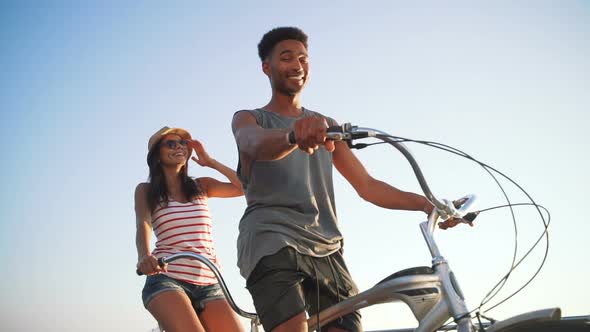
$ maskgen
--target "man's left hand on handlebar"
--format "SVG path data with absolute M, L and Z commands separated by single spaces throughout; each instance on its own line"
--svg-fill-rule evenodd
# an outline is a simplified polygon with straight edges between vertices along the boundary
M 439 228 L 445 230 L 449 228 L 453 228 L 454 227 L 460 223 L 465 222 L 454 218 L 450 218 L 450 219 L 438 223 Z M 432 213 L 434 209 L 434 205 L 427 200 L 423 210 L 428 216 Z M 471 223 L 469 225 L 473 226 Z
M 462 219 L 454 218 L 452 218 L 438 223 L 439 228 L 445 230 L 449 228 L 452 228 L 461 223 L 466 223 L 473 227 L 473 223 Z
M 329 152 L 333 152 L 335 148 L 334 142 L 330 140 L 327 140 L 327 132 L 328 124 L 326 119 L 322 117 L 305 117 L 295 122 L 294 127 L 295 139 L 299 148 L 303 151 L 309 154 L 313 154 L 318 149 L 320 145 L 324 145 Z
M 452 217 L 442 222 L 438 223 L 439 228 L 445 230 L 449 228 L 452 228 L 461 223 L 469 224 L 473 228 L 473 224 L 472 222 L 475 218 L 479 212 L 471 212 L 462 217 Z M 457 200 L 452 201 L 452 206 L 456 209 L 460 208 L 468 202 L 469 198 L 474 199 L 474 195 L 469 195 Z M 454 214 L 449 212 L 452 216 Z

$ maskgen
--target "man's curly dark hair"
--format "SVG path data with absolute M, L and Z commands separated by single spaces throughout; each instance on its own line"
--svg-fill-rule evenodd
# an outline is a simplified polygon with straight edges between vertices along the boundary
M 258 45 L 258 53 L 261 61 L 265 61 L 272 51 L 275 45 L 280 42 L 286 40 L 296 40 L 300 42 L 304 45 L 306 49 L 308 48 L 307 41 L 308 37 L 301 29 L 294 27 L 277 27 L 267 32 L 262 38 Z

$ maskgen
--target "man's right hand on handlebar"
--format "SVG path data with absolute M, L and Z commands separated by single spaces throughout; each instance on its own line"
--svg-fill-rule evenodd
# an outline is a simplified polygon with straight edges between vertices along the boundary
M 334 142 L 330 140 L 327 140 L 327 133 L 328 123 L 326 119 L 322 117 L 306 117 L 296 121 L 294 125 L 294 131 L 296 143 L 301 150 L 311 155 L 318 149 L 320 145 L 324 145 L 329 152 L 333 152 L 335 148 Z
M 151 275 L 158 274 L 165 270 L 165 268 L 160 267 L 158 263 L 158 259 L 155 256 L 151 255 L 147 255 L 149 256 L 144 256 L 140 258 L 137 264 L 137 269 L 145 275 Z

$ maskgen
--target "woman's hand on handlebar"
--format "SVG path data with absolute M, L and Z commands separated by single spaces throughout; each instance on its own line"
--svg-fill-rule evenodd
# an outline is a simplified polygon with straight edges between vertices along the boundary
M 334 151 L 335 147 L 334 142 L 330 140 L 327 140 L 327 131 L 328 125 L 327 120 L 323 117 L 306 117 L 295 121 L 294 127 L 295 139 L 299 149 L 311 155 L 318 149 L 320 145 L 324 145 L 326 149 L 330 152 Z
M 165 268 L 160 267 L 158 261 L 158 260 L 155 256 L 151 255 L 147 255 L 140 258 L 137 264 L 137 270 L 141 272 L 145 275 L 151 275 L 158 274 L 165 270 Z

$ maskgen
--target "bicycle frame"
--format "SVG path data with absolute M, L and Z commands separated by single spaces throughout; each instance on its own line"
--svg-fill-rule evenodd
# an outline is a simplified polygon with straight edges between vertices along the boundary
M 319 326 L 323 325 L 338 317 L 359 309 L 376 304 L 397 301 L 402 301 L 408 305 L 421 325 L 415 331 L 420 332 L 432 331 L 438 328 L 450 317 L 454 317 L 459 325 L 459 332 L 465 332 L 473 330 L 467 308 L 464 302 L 462 294 L 446 260 L 441 256 L 433 236 L 440 210 L 446 217 L 453 216 L 461 217 L 470 206 L 475 198 L 474 195 L 468 198 L 462 209 L 457 210 L 450 202 L 437 200 L 431 192 L 417 163 L 409 151 L 401 143 L 388 140 L 393 145 L 404 154 L 412 166 L 426 197 L 437 207 L 429 217 L 428 221 L 420 225 L 422 232 L 433 258 L 433 267 L 420 267 L 404 270 L 390 276 L 370 289 L 365 291 L 320 312 L 319 317 Z M 236 306 L 215 266 L 198 254 L 187 253 L 173 255 L 165 259 L 165 263 L 181 257 L 196 259 L 208 265 L 220 282 L 221 288 L 233 309 L 239 314 L 252 320 L 252 328 L 258 323 L 255 314 L 245 313 Z M 308 318 L 308 327 L 311 332 L 318 326 L 317 315 Z
M 450 317 L 453 308 L 446 303 L 453 303 L 453 300 L 445 300 L 444 285 L 450 285 L 454 288 L 452 273 L 446 264 L 439 264 L 433 270 L 429 267 L 419 267 L 403 270 L 391 275 L 370 289 L 320 312 L 320 325 L 324 324 L 344 314 L 373 305 L 397 301 L 402 301 L 410 307 L 420 324 L 417 329 L 403 330 L 403 332 L 414 331 L 434 331 Z M 258 332 L 260 324 L 258 316 L 254 313 L 245 312 L 236 305 L 220 273 L 214 264 L 205 257 L 199 254 L 187 252 L 175 254 L 159 259 L 160 265 L 164 265 L 177 259 L 184 258 L 194 259 L 205 264 L 213 271 L 230 306 L 238 315 L 250 319 L 251 332 Z M 542 322 L 559 320 L 562 316 L 559 307 L 525 313 L 493 325 L 485 324 L 487 332 L 516 331 L 512 328 L 536 322 Z M 315 316 L 308 320 L 308 327 L 311 332 L 318 325 Z M 465 316 L 459 321 L 471 328 L 469 317 Z M 462 301 L 461 293 L 457 288 L 456 295 L 461 297 L 459 305 Z M 469 331 L 460 328 L 457 331 Z M 446 330 L 455 329 L 451 327 Z
M 419 323 L 417 332 L 432 332 L 442 325 L 448 318 L 453 317 L 457 323 L 459 332 L 473 331 L 467 308 L 458 284 L 447 262 L 441 254 L 433 236 L 439 216 L 439 211 L 445 217 L 462 217 L 471 206 L 475 198 L 474 196 L 468 197 L 462 208 L 456 210 L 451 202 L 439 201 L 432 193 L 416 161 L 410 152 L 402 143 L 389 139 L 387 134 L 370 128 L 359 128 L 354 131 L 350 125 L 344 124 L 342 132 L 350 134 L 351 138 L 356 133 L 361 132 L 380 139 L 392 145 L 404 155 L 412 167 L 424 194 L 436 207 L 430 215 L 428 221 L 420 224 L 421 231 L 432 256 L 432 268 L 414 268 L 401 271 L 392 275 L 372 288 L 322 311 L 319 315 L 319 322 L 320 326 L 336 318 L 351 312 L 374 304 L 398 301 L 402 301 L 408 305 Z M 308 321 L 308 325 L 310 332 L 318 325 L 317 316 L 313 315 Z
M 419 332 L 431 332 L 443 325 L 445 321 L 453 316 L 458 323 L 458 331 L 473 331 L 468 311 L 458 284 L 446 260 L 440 255 L 432 234 L 433 226 L 438 218 L 437 214 L 433 213 L 427 222 L 420 223 L 422 232 L 431 251 L 433 267 L 417 267 L 404 270 L 393 274 L 368 290 L 347 299 L 320 312 L 319 317 L 319 325 L 321 326 L 347 313 L 377 304 L 401 301 L 408 305 L 420 325 L 414 331 Z M 317 316 L 313 315 L 308 320 L 309 331 L 313 331 L 318 325 Z
M 459 208 L 454 207 L 453 202 L 445 200 L 440 201 L 431 192 L 417 163 L 407 148 L 401 143 L 391 139 L 388 134 L 369 128 L 357 128 L 345 123 L 337 133 L 328 133 L 332 139 L 352 139 L 366 137 L 376 137 L 396 147 L 406 158 L 412 167 L 426 198 L 436 207 L 427 220 L 419 225 L 432 257 L 432 267 L 415 267 L 396 272 L 369 289 L 321 311 L 318 315 L 313 315 L 307 320 L 309 332 L 341 316 L 373 305 L 400 301 L 408 305 L 419 324 L 414 332 L 431 332 L 440 328 L 449 318 L 453 318 L 458 332 L 474 332 L 471 318 L 458 283 L 446 260 L 441 254 L 433 235 L 438 219 L 461 218 L 468 212 L 475 199 L 473 195 L 464 197 Z M 258 331 L 259 321 L 256 314 L 243 311 L 236 305 L 215 265 L 199 254 L 191 253 L 179 253 L 160 259 L 161 265 L 179 258 L 191 258 L 205 263 L 214 273 L 232 309 L 238 314 L 251 320 L 251 331 Z M 523 314 L 490 326 L 485 331 L 496 332 L 510 330 L 516 326 L 533 322 L 561 319 L 560 308 L 552 308 Z
M 452 317 L 457 325 L 457 332 L 470 332 L 474 330 L 468 310 L 458 283 L 445 258 L 441 255 L 433 235 L 439 215 L 442 219 L 455 218 L 462 218 L 469 210 L 475 199 L 475 196 L 468 196 L 461 208 L 456 209 L 452 202 L 438 200 L 432 193 L 416 161 L 408 149 L 400 142 L 390 139 L 390 135 L 371 128 L 361 128 L 353 127 L 349 124 L 344 124 L 335 136 L 338 139 L 346 139 L 350 140 L 355 138 L 374 137 L 382 140 L 392 145 L 403 154 L 410 164 L 425 196 L 436 207 L 427 220 L 419 225 L 432 257 L 432 268 L 426 267 L 419 267 L 407 269 L 393 274 L 373 287 L 326 309 L 308 319 L 308 330 L 313 331 L 318 325 L 318 317 L 320 326 L 353 311 L 377 304 L 400 301 L 408 305 L 420 325 L 414 331 L 416 332 L 431 332 L 437 330 L 447 320 Z M 555 308 L 523 314 L 496 326 L 490 327 L 489 331 L 500 331 L 505 328 L 524 321 L 554 320 L 561 317 L 559 308 Z

